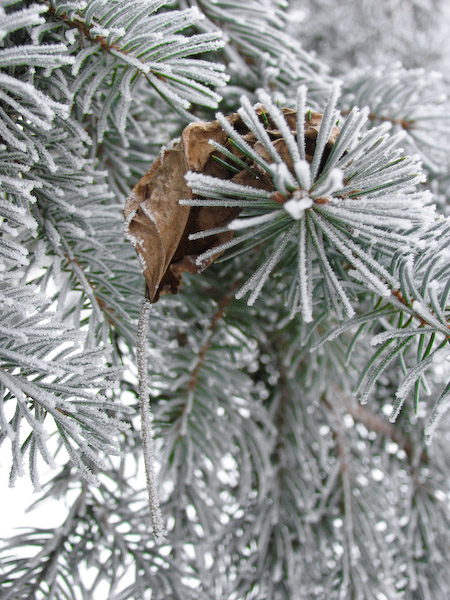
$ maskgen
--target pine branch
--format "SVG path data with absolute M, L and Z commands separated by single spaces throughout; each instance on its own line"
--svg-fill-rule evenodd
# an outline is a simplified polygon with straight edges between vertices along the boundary
M 420 323 L 423 327 L 427 327 L 431 329 L 434 329 L 436 321 L 432 318 L 427 320 L 425 317 L 418 313 L 414 309 L 414 305 L 411 306 L 403 296 L 402 292 L 399 290 L 393 290 L 392 294 L 402 305 L 408 309 L 408 313 L 413 315 Z M 450 323 L 448 319 L 445 319 L 445 326 L 450 330 Z M 436 317 L 436 315 L 432 309 L 430 312 L 431 317 Z M 446 339 L 450 339 L 450 333 L 448 334 L 444 334 Z
M 106 37 L 99 35 L 94 31 L 97 26 L 94 24 L 88 26 L 83 18 L 72 11 L 71 16 L 63 10 L 59 10 L 55 3 L 48 0 L 38 0 L 48 7 L 48 14 L 57 20 L 63 21 L 68 27 L 76 30 L 91 42 L 99 44 L 104 51 L 109 52 L 115 50 L 126 55 L 129 54 L 127 50 L 122 48 L 119 44 L 109 43 Z
M 402 314 L 406 309 L 432 332 L 433 339 L 400 384 L 391 418 L 395 420 L 412 385 L 416 384 L 415 407 L 423 374 L 437 358 L 446 354 L 449 326 L 444 307 L 448 290 L 444 283 L 444 272 L 434 284 L 419 290 L 415 282 L 427 266 L 428 280 L 445 260 L 443 240 L 447 238 L 448 223 L 434 219 L 433 209 L 427 207 L 428 195 L 410 190 L 412 185 L 424 181 L 416 157 L 402 157 L 402 151 L 394 149 L 401 136 L 389 137 L 383 125 L 360 136 L 360 131 L 367 118 L 367 111 L 352 110 L 340 133 L 335 126 L 337 114 L 335 110 L 339 89 L 334 86 L 323 115 L 303 115 L 306 101 L 304 88 L 299 90 L 297 115 L 288 109 L 280 110 L 263 90 L 258 94 L 264 106 L 252 106 L 244 96 L 237 114 L 254 138 L 253 147 L 223 115 L 217 115 L 218 121 L 248 164 L 230 180 L 190 171 L 185 178 L 197 197 L 179 201 L 186 206 L 219 206 L 244 210 L 244 217 L 231 221 L 229 229 L 249 231 L 198 255 L 196 261 L 199 266 L 214 255 L 244 242 L 250 247 L 271 238 L 279 240 L 276 247 L 266 246 L 268 255 L 235 296 L 239 298 L 250 292 L 248 304 L 254 303 L 283 254 L 297 261 L 296 275 L 291 284 L 288 300 L 292 316 L 299 310 L 306 321 L 313 320 L 312 301 L 313 289 L 321 287 L 322 301 L 347 323 L 341 330 L 355 323 L 355 309 L 346 290 L 352 290 L 356 299 L 364 288 L 392 304 Z M 398 356 L 402 361 L 405 349 L 422 334 L 423 330 L 403 327 L 374 338 L 372 344 L 385 343 L 367 365 L 359 380 L 358 390 L 367 376 L 361 399 L 365 401 L 371 388 L 384 369 Z M 433 256 L 422 251 L 429 240 L 442 249 L 442 255 L 434 250 Z M 232 151 L 215 142 L 215 147 L 229 159 L 234 160 Z M 311 119 L 320 126 L 312 135 L 307 128 Z M 394 339 L 398 339 L 398 346 L 380 358 Z M 322 339 L 315 347 L 337 335 L 337 329 Z M 313 268 L 314 263 L 318 264 L 321 277 L 319 282 Z M 306 160 L 305 144 L 309 144 L 310 159 Z M 215 234 L 215 229 L 201 233 L 203 237 Z M 260 174 L 256 178 L 250 170 L 259 168 Z M 400 252 L 396 249 L 400 240 L 404 246 Z M 235 162 L 241 167 L 244 161 L 239 157 Z M 288 251 L 295 239 L 296 249 Z M 439 292 L 445 295 L 440 305 Z M 417 237 L 414 243 L 411 228 Z M 358 289 L 355 279 L 363 285 Z
M 323 101 L 332 83 L 327 74 L 327 68 L 318 57 L 303 49 L 296 35 L 291 35 L 287 32 L 288 16 L 283 9 L 287 6 L 267 0 L 261 3 L 253 0 L 244 4 L 240 3 L 205 0 L 181 0 L 180 5 L 196 6 L 207 18 L 199 25 L 203 30 L 212 31 L 222 30 L 228 41 L 222 52 L 224 61 L 231 76 L 227 101 L 234 106 L 239 94 L 253 92 L 262 85 L 265 89 L 277 90 L 289 97 L 293 97 L 297 86 L 301 83 L 306 84 L 311 92 L 311 100 L 317 103 Z
M 399 191 L 422 179 L 415 159 L 399 158 L 399 152 L 391 151 L 397 140 L 388 138 L 383 127 L 360 138 L 358 134 L 367 116 L 354 111 L 340 134 L 333 128 L 336 117 L 334 110 L 338 92 L 336 87 L 332 92 L 323 116 L 315 116 L 320 124 L 316 145 L 309 163 L 305 158 L 304 124 L 296 140 L 286 119 L 294 116 L 280 111 L 266 94 L 261 92 L 260 97 L 280 136 L 278 141 L 286 145 L 282 159 L 261 123 L 260 109 L 252 107 L 244 97 L 239 114 L 269 158 L 264 158 L 252 149 L 230 124 L 219 114 L 218 121 L 248 161 L 254 160 L 268 181 L 263 189 L 192 172 L 187 174 L 187 182 L 197 195 L 208 196 L 207 205 L 244 207 L 249 216 L 256 213 L 257 217 L 235 219 L 229 227 L 238 231 L 246 227 L 249 232 L 219 246 L 215 251 L 222 251 L 250 239 L 265 239 L 286 232 L 277 248 L 255 272 L 238 293 L 239 297 L 250 291 L 249 303 L 253 304 L 267 279 L 292 239 L 298 240 L 298 274 L 291 300 L 293 313 L 300 309 L 304 317 L 311 321 L 312 248 L 315 249 L 329 300 L 340 317 L 353 316 L 354 310 L 332 266 L 323 243 L 324 235 L 353 268 L 358 279 L 382 296 L 389 296 L 396 285 L 396 279 L 370 249 L 376 243 L 376 249 L 385 255 L 386 228 L 418 227 L 428 222 L 422 194 L 400 196 Z M 184 205 L 206 205 L 204 200 L 182 200 Z M 305 106 L 305 90 L 300 90 L 299 105 Z M 207 251 L 197 258 L 198 263 L 208 258 L 212 251 Z M 352 233 L 357 227 L 360 236 L 352 240 Z M 405 232 L 403 240 L 406 245 L 412 241 Z M 408 197 L 408 212 L 401 206 Z M 393 193 L 397 196 L 395 205 L 390 203 Z M 416 209 L 412 209 L 413 196 L 417 203 Z M 324 163 L 319 173 L 320 162 Z M 246 198 L 245 204 L 239 198 Z
M 447 91 L 441 74 L 422 69 L 408 70 L 397 64 L 387 67 L 368 70 L 355 70 L 346 76 L 343 104 L 351 107 L 369 105 L 369 118 L 372 123 L 389 122 L 397 129 L 405 132 L 405 142 L 408 153 L 419 153 L 427 169 L 432 174 L 444 169 L 450 150 L 448 142 L 448 134 L 450 130 L 450 104 Z
M 369 112 L 367 116 L 369 120 L 373 123 L 382 122 L 388 122 L 394 125 L 401 125 L 402 129 L 407 130 L 411 129 L 414 125 L 414 119 L 400 118 L 392 116 L 384 115 L 379 115 L 374 112 Z M 341 111 L 341 115 L 345 117 L 349 115 L 352 109 L 345 109 Z
M 74 4 L 45 1 L 51 18 L 74 32 L 71 49 L 77 55 L 72 71 L 71 91 L 83 114 L 93 112 L 99 117 L 96 126 L 97 141 L 102 142 L 107 128 L 107 119 L 112 119 L 119 133 L 123 135 L 128 121 L 129 109 L 143 82 L 149 84 L 153 97 L 161 96 L 169 105 L 185 119 L 192 120 L 192 115 L 187 111 L 192 103 L 215 108 L 222 97 L 211 88 L 225 85 L 227 78 L 223 66 L 209 61 L 198 59 L 196 55 L 219 49 L 223 44 L 219 33 L 185 36 L 181 32 L 197 22 L 201 17 L 197 10 L 158 12 L 167 2 L 137 2 L 129 10 L 123 0 L 114 0 L 107 4 L 91 4 L 84 7 Z M 98 102 L 103 95 L 103 102 Z

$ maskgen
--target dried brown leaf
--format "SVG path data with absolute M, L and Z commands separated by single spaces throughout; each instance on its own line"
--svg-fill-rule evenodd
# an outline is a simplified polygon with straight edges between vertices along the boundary
M 192 193 L 185 181 L 185 175 L 188 170 L 201 172 L 216 176 L 229 178 L 228 170 L 210 158 L 215 149 L 208 142 L 211 138 L 223 144 L 228 138 L 217 121 L 209 123 L 193 123 L 186 127 L 179 142 L 171 148 L 166 150 L 134 188 L 125 205 L 124 214 L 128 227 L 128 236 L 132 240 L 144 266 L 143 273 L 146 279 L 148 296 L 152 302 L 156 302 L 161 294 L 170 293 L 177 293 L 183 272 L 197 273 L 207 267 L 218 255 L 198 265 L 196 260 L 201 253 L 231 239 L 233 232 L 229 231 L 200 240 L 189 241 L 189 233 L 225 226 L 241 211 L 235 209 L 202 207 L 196 208 L 180 205 L 178 200 L 192 198 Z M 237 115 L 233 115 L 229 118 L 232 123 L 237 119 Z

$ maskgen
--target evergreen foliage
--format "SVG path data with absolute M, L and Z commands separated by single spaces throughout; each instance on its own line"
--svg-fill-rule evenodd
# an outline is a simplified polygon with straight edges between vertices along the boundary
M 230 0 L 0 0 L 0 444 L 11 460 L 10 485 L 20 476 L 29 477 L 42 506 L 47 498 L 67 499 L 67 517 L 57 529 L 37 526 L 5 540 L 0 550 L 1 599 L 52 598 L 130 600 L 181 598 L 229 600 L 444 600 L 450 596 L 450 508 L 448 408 L 450 402 L 449 363 L 450 276 L 449 257 L 450 108 L 447 58 L 439 43 L 450 31 L 445 0 L 418 2 L 248 0 L 244 3 Z M 202 274 L 185 274 L 179 295 L 165 295 L 150 309 L 139 259 L 124 233 L 123 206 L 133 187 L 189 122 L 216 120 L 226 133 L 226 143 L 212 142 L 215 160 L 226 177 L 191 170 L 185 175 L 192 197 L 180 199 L 180 206 L 236 209 L 236 217 L 225 227 L 190 232 L 191 242 L 233 230 L 234 237 L 198 255 L 197 267 L 224 251 Z M 236 112 L 239 124 L 226 118 Z

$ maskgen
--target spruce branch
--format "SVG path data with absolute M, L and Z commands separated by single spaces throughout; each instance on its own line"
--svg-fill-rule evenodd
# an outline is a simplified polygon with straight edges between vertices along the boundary
M 107 598 L 142 598 L 148 588 L 152 588 L 152 592 L 162 598 L 170 585 L 180 597 L 192 598 L 188 589 L 181 581 L 187 572 L 181 564 L 177 564 L 166 555 L 160 554 L 152 535 L 145 523 L 148 506 L 142 489 L 136 490 L 130 483 L 129 476 L 125 476 L 122 465 L 111 468 L 108 475 L 100 476 L 100 487 L 93 489 L 87 484 L 81 484 L 73 469 L 66 465 L 46 486 L 46 492 L 35 504 L 42 504 L 48 498 L 58 498 L 67 493 L 76 493 L 69 512 L 60 526 L 53 529 L 47 527 L 32 529 L 6 540 L 2 545 L 1 552 L 2 564 L 6 567 L 0 575 L 0 586 L 3 593 L 8 593 L 8 597 L 25 599 L 48 593 L 49 588 L 62 597 L 75 597 L 107 593 Z M 90 565 L 92 577 L 89 581 L 84 581 L 84 571 L 86 564 Z M 17 545 L 21 545 L 28 550 L 19 556 L 13 554 Z M 156 568 L 158 572 L 156 578 L 150 575 Z M 128 579 L 123 586 L 123 577 Z
M 158 12 L 168 2 L 136 2 L 131 9 L 121 0 L 105 3 L 91 3 L 83 7 L 75 3 L 42 0 L 48 7 L 50 17 L 76 33 L 73 37 L 70 51 L 77 55 L 72 70 L 71 91 L 83 113 L 93 112 L 98 115 L 97 138 L 100 143 L 103 139 L 110 117 L 123 135 L 128 119 L 130 106 L 138 88 L 141 74 L 159 96 L 186 119 L 192 120 L 192 114 L 187 112 L 191 104 L 198 104 L 212 108 L 216 107 L 222 97 L 211 88 L 223 86 L 228 78 L 222 65 L 196 58 L 197 55 L 216 50 L 224 45 L 219 32 L 185 36 L 182 32 L 202 18 L 198 10 L 192 9 L 182 11 Z M 98 98 L 103 95 L 103 103 L 98 104 Z
M 127 425 L 116 417 L 108 416 L 105 411 L 129 410 L 97 392 L 113 387 L 117 369 L 109 367 L 104 363 L 103 349 L 87 350 L 82 347 L 82 337 L 73 328 L 69 329 L 55 318 L 54 313 L 33 310 L 31 314 L 22 313 L 15 304 L 4 306 L 0 323 L 5 328 L 0 337 L 1 342 L 0 351 L 1 361 L 0 376 L 2 400 L 0 418 L 2 427 L 0 441 L 11 440 L 13 453 L 13 464 L 11 472 L 11 484 L 15 482 L 15 476 L 23 474 L 23 458 L 28 452 L 31 479 L 36 489 L 40 489 L 38 457 L 42 459 L 49 465 L 53 465 L 53 454 L 49 446 L 50 433 L 44 425 L 45 419 L 51 417 L 72 460 L 79 470 L 89 481 L 96 483 L 97 479 L 86 464 L 88 459 L 103 469 L 107 469 L 106 461 L 101 455 L 118 454 L 118 434 L 127 429 Z M 18 325 L 18 333 L 13 339 L 9 333 Z M 11 418 L 11 409 L 14 405 L 16 409 Z
M 110 43 L 106 37 L 98 34 L 95 30 L 98 26 L 94 23 L 87 25 L 81 15 L 74 13 L 72 8 L 71 16 L 63 9 L 59 9 L 56 3 L 49 0 L 40 0 L 47 8 L 49 15 L 57 20 L 61 20 L 70 28 L 78 30 L 82 34 L 82 38 L 85 37 L 91 42 L 97 43 L 101 46 L 103 50 L 108 51 L 115 50 L 124 54 L 128 54 L 128 51 L 122 49 L 120 45 L 114 43 Z
M 450 128 L 450 103 L 442 74 L 421 69 L 405 69 L 399 63 L 375 69 L 356 69 L 346 75 L 344 86 L 343 105 L 348 107 L 343 114 L 355 106 L 368 106 L 371 124 L 376 125 L 382 122 L 390 122 L 396 130 L 405 131 L 404 141 L 406 150 L 409 154 L 419 153 L 427 170 L 432 173 L 436 173 L 444 169 L 450 150 L 448 139 Z
M 270 0 L 265 0 L 261 3 L 256 0 L 248 0 L 245 4 L 232 2 L 204 0 L 180 0 L 179 5 L 197 7 L 206 18 L 197 25 L 203 31 L 221 31 L 228 41 L 220 55 L 231 77 L 225 99 L 234 107 L 240 93 L 254 93 L 259 86 L 279 92 L 285 97 L 294 97 L 296 88 L 302 83 L 310 89 L 312 102 L 319 103 L 325 98 L 332 83 L 327 73 L 327 69 L 317 56 L 306 51 L 298 40 L 298 36 L 287 33 L 288 17 L 284 3 L 275 3 Z
M 12 479 L 28 467 L 34 487 L 39 488 L 39 463 L 53 464 L 53 445 L 66 446 L 71 460 L 52 480 L 44 497 L 76 499 L 83 490 L 84 498 L 68 532 L 56 527 L 22 533 L 3 544 L 0 587 L 10 598 L 106 596 L 112 600 L 183 598 L 322 599 L 448 597 L 449 500 L 448 371 L 450 307 L 450 221 L 434 214 L 429 190 L 437 191 L 443 213 L 448 192 L 448 86 L 428 69 L 446 5 L 444 0 L 424 0 L 420 3 L 316 0 L 293 0 L 287 13 L 285 0 L 45 0 L 32 2 L 0 0 L 0 260 L 0 442 L 11 443 Z M 140 405 L 147 437 L 145 465 L 152 464 L 149 389 L 160 439 L 161 509 L 167 518 L 168 540 L 160 546 L 148 526 L 148 491 L 138 476 L 142 443 L 139 432 L 118 420 L 123 407 L 109 388 L 119 372 L 115 365 L 133 363 L 143 270 L 152 301 L 151 328 L 139 323 Z M 426 44 L 427 70 L 408 70 L 395 64 L 377 69 L 376 58 L 386 61 L 385 49 L 400 48 L 407 39 L 416 41 L 402 56 L 411 65 Z M 128 199 L 136 211 L 126 222 L 142 264 L 122 235 L 121 204 L 153 161 L 165 166 L 157 178 L 145 176 Z M 419 14 L 420 26 L 413 30 L 407 17 L 385 43 L 368 29 L 392 31 L 401 15 Z M 121 400 L 136 405 L 136 385 L 124 375 L 120 379 Z M 180 143 L 165 146 L 194 114 L 205 119 L 184 129 Z M 342 95 L 322 61 L 342 76 Z M 392 409 L 391 420 L 408 403 L 395 425 L 382 417 Z M 145 236 L 131 226 L 134 219 L 145 224 Z M 211 116 L 221 96 L 223 115 Z M 357 399 L 349 393 L 357 379 Z M 161 217 L 168 208 L 174 220 Z

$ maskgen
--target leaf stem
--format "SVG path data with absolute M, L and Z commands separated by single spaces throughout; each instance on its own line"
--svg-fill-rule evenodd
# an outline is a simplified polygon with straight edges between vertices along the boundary
M 137 327 L 136 346 L 139 385 L 139 401 L 141 420 L 141 431 L 146 478 L 146 482 L 148 494 L 152 528 L 155 538 L 159 541 L 163 541 L 166 535 L 166 532 L 160 508 L 158 489 L 155 468 L 155 459 L 154 442 L 152 432 L 152 415 L 150 410 L 148 380 L 148 364 L 146 350 L 146 341 L 148 324 L 151 307 L 151 302 L 146 298 L 143 303 L 141 309 Z

